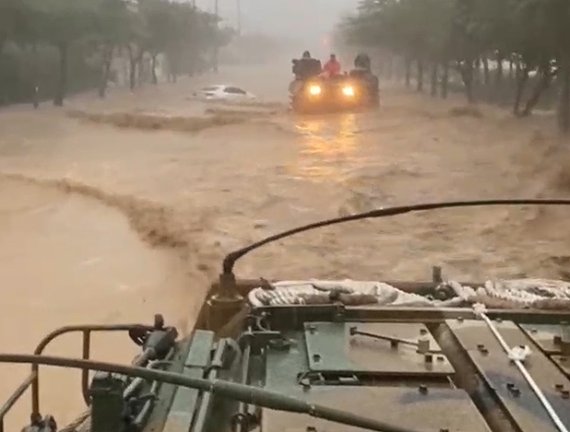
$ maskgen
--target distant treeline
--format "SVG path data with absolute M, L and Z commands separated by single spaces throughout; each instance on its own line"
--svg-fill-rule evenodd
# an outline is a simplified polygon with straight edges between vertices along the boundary
M 570 132 L 570 1 L 566 0 L 361 0 L 357 12 L 342 23 L 341 32 L 347 43 L 382 50 L 386 55 L 383 70 L 388 74 L 400 71 L 407 85 L 415 78 L 417 90 L 422 91 L 429 86 L 432 95 L 446 97 L 449 90 L 459 85 L 470 103 L 480 100 L 499 103 L 511 103 L 515 116 L 527 117 L 545 96 L 551 106 L 556 102 L 561 130 Z
M 188 3 L 180 3 L 169 0 L 0 0 L 0 104 L 23 102 L 52 98 L 56 105 L 62 105 L 66 93 L 97 87 L 100 96 L 104 98 L 112 72 L 113 61 L 120 57 L 125 58 L 128 64 L 128 84 L 132 90 L 137 86 L 145 61 L 149 66 L 150 81 L 157 83 L 157 60 L 161 54 L 166 60 L 170 79 L 175 80 L 177 75 L 204 70 L 212 56 L 212 52 L 230 41 L 232 30 L 219 28 L 217 17 L 193 7 Z

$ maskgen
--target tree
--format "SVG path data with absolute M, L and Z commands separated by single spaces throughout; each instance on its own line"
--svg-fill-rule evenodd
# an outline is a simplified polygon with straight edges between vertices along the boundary
M 0 0 L 0 53 L 2 52 L 4 45 L 8 40 L 8 39 L 13 37 L 17 29 L 17 22 L 21 20 L 22 10 L 22 3 L 18 0 Z
M 119 48 L 124 44 L 127 39 L 128 33 L 128 10 L 124 0 L 98 0 L 96 12 L 96 23 L 92 39 L 96 47 L 95 50 L 99 58 L 101 73 L 98 89 L 98 93 L 101 98 L 105 97 L 108 84 L 111 66 L 114 55 L 118 53 Z
M 21 41 L 25 36 L 25 30 L 27 29 L 28 13 L 27 3 L 22 0 L 0 0 L 0 104 L 6 97 L 4 90 L 3 73 L 5 65 L 3 61 L 4 57 L 4 46 L 10 41 Z
M 400 57 L 405 65 L 406 85 L 410 80 L 410 65 L 415 62 L 418 66 L 417 89 L 422 90 L 425 65 L 429 65 L 431 72 L 431 94 L 435 95 L 441 69 L 441 96 L 447 95 L 447 83 L 450 65 L 461 80 L 467 100 L 471 103 L 478 97 L 499 100 L 513 88 L 512 97 L 513 114 L 522 117 L 530 115 L 545 91 L 555 83 L 560 89 L 559 116 L 561 129 L 570 131 L 570 10 L 570 2 L 565 0 L 362 0 L 354 15 L 345 20 L 341 28 L 347 42 L 361 46 L 381 47 Z M 506 81 L 503 74 L 503 64 L 506 59 L 516 67 L 516 72 L 509 75 Z M 491 80 L 492 66 L 496 69 L 496 80 Z
M 176 13 L 179 8 L 176 3 L 170 3 L 164 0 L 148 0 L 141 4 L 141 11 L 146 29 L 146 38 L 144 44 L 151 57 L 151 65 L 152 81 L 154 85 L 158 83 L 156 71 L 157 56 L 161 53 L 166 52 L 170 44 L 174 41 L 183 37 L 180 31 L 179 18 Z
M 13 100 L 29 100 L 31 94 L 36 99 L 40 81 L 44 84 L 41 91 L 53 98 L 55 105 L 62 106 L 67 92 L 97 87 L 100 97 L 105 97 L 113 60 L 126 53 L 129 59 L 129 86 L 134 91 L 144 58 L 150 58 L 152 82 L 157 83 L 156 65 L 159 54 L 167 55 L 175 76 L 182 70 L 193 70 L 203 62 L 204 53 L 227 43 L 233 34 L 230 30 L 218 28 L 218 18 L 186 3 L 168 0 L 0 0 L 0 103 L 7 103 Z
M 66 94 L 68 77 L 68 63 L 71 46 L 83 42 L 93 31 L 96 21 L 96 8 L 91 0 L 33 0 L 33 6 L 36 17 L 34 21 L 35 31 L 42 39 L 48 42 L 58 50 L 59 56 L 59 73 L 58 82 L 53 103 L 57 106 L 62 106 Z

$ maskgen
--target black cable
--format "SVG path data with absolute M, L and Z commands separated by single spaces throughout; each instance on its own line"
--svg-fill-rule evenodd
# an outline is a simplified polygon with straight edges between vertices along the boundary
M 399 206 L 384 208 L 347 216 L 330 219 L 310 224 L 292 229 L 266 238 L 241 249 L 230 253 L 224 258 L 223 265 L 223 273 L 228 274 L 232 274 L 234 265 L 237 260 L 253 250 L 272 242 L 303 232 L 327 226 L 353 221 L 371 218 L 376 218 L 394 216 L 412 212 L 425 211 L 448 208 L 467 207 L 483 206 L 546 205 L 550 206 L 557 205 L 570 205 L 570 200 L 565 199 L 495 199 L 493 200 L 455 201 Z
M 0 354 L 0 363 L 22 363 L 107 372 L 142 378 L 149 380 L 172 384 L 183 387 L 201 390 L 239 401 L 275 410 L 307 414 L 311 416 L 351 426 L 382 432 L 418 432 L 413 430 L 396 426 L 345 411 L 309 403 L 304 400 L 253 386 L 215 379 L 211 380 L 189 377 L 182 374 L 151 369 L 97 361 L 52 356 L 36 355 L 8 354 Z

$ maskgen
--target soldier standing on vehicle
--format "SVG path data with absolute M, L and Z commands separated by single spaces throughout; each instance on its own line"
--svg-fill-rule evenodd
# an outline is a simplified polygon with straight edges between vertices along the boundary
M 339 61 L 337 59 L 335 54 L 331 54 L 329 59 L 323 68 L 323 71 L 326 77 L 330 78 L 341 74 L 341 65 Z
M 356 57 L 354 61 L 354 65 L 356 69 L 371 72 L 371 63 L 370 58 L 367 54 L 361 53 L 356 56 Z
M 289 85 L 289 91 L 294 94 L 303 87 L 303 83 L 310 78 L 317 76 L 321 73 L 321 63 L 318 59 L 312 58 L 309 51 L 305 51 L 303 54 L 301 59 L 294 59 L 292 71 L 295 76 L 295 80 Z
M 312 58 L 309 51 L 305 51 L 303 54 L 301 59 L 293 61 L 293 72 L 298 80 L 304 80 L 319 74 L 321 71 L 321 63 L 318 59 Z

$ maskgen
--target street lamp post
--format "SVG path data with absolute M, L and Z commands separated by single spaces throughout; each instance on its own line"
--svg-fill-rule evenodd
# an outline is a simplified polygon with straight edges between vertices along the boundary
M 241 5 L 241 0 L 236 0 L 237 18 L 237 31 L 238 35 L 241 35 L 242 28 Z M 213 60 L 213 68 L 214 72 L 218 72 L 219 56 L 219 47 L 217 42 L 214 47 Z M 214 0 L 214 14 L 216 18 L 216 26 L 219 31 L 219 0 Z M 193 4 L 195 5 L 196 0 L 193 0 Z
M 219 50 L 218 43 L 216 40 L 214 48 L 214 62 L 213 66 L 214 72 L 218 72 L 218 56 Z M 219 31 L 219 0 L 214 0 L 214 11 L 216 19 L 216 27 Z
M 236 0 L 237 19 L 237 29 L 238 35 L 242 36 L 241 35 L 241 24 L 242 26 L 241 19 L 241 0 Z

